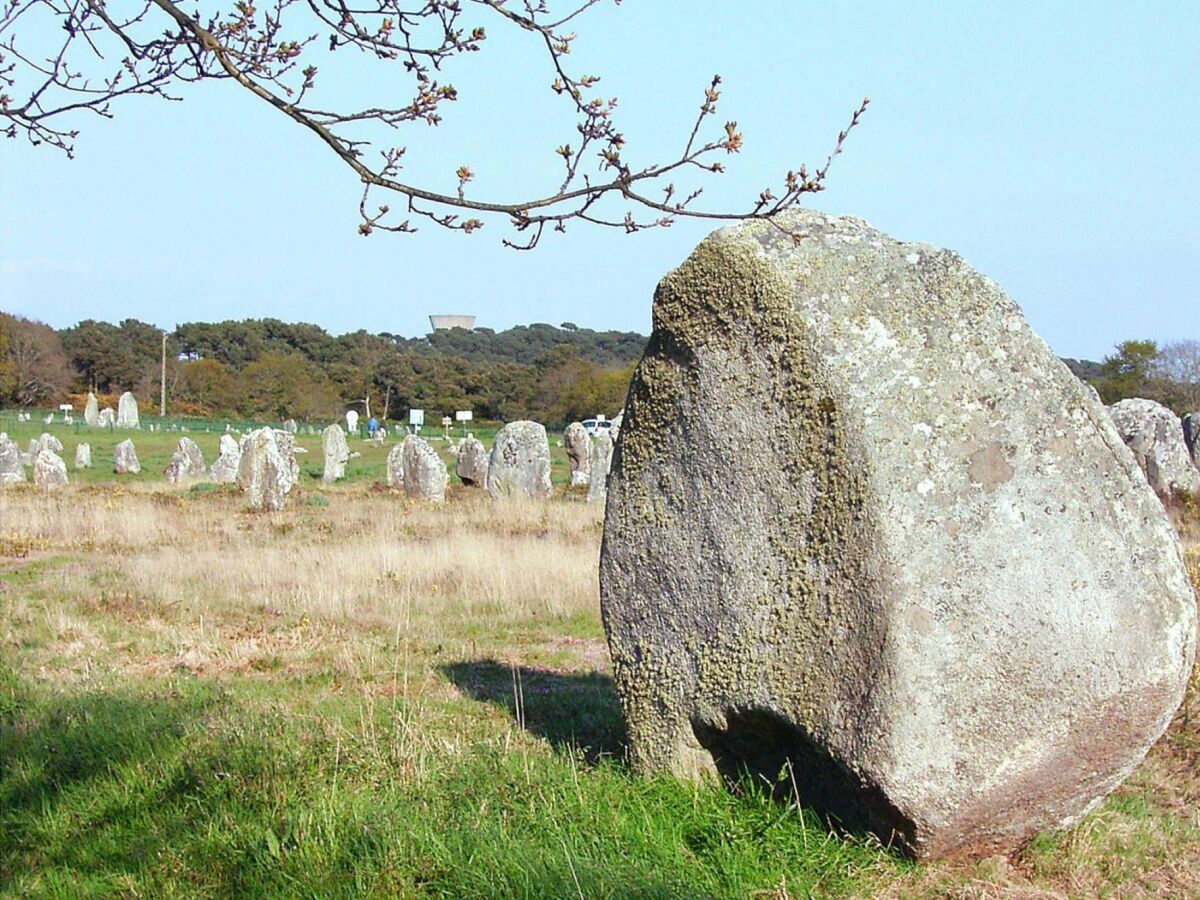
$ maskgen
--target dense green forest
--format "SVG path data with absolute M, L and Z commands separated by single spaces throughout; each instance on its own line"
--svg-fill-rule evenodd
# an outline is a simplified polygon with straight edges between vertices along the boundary
M 361 331 L 335 336 L 316 325 L 267 319 L 185 324 L 166 334 L 168 410 L 176 414 L 319 421 L 337 417 L 349 406 L 387 418 L 403 417 L 412 406 L 437 416 L 468 408 L 479 418 L 506 420 L 529 417 L 553 426 L 599 413 L 613 415 L 622 407 L 629 378 L 647 339 L 636 333 L 536 324 L 497 332 L 487 329 L 439 331 L 421 339 Z M 163 332 L 153 325 L 130 318 L 114 324 L 89 319 L 59 331 L 39 322 L 0 312 L 0 402 L 7 406 L 48 406 L 93 390 L 104 396 L 129 390 L 153 409 L 159 399 Z
M 595 331 L 564 323 L 559 327 L 538 323 L 497 332 L 487 328 L 443 330 L 418 338 L 361 331 L 335 336 L 316 325 L 267 318 L 213 323 L 187 322 L 166 334 L 168 410 L 174 414 L 321 421 L 337 417 L 349 407 L 396 419 L 415 406 L 435 416 L 470 408 L 477 418 L 504 420 L 530 418 L 555 426 L 599 413 L 612 415 L 622 407 L 629 378 L 648 338 L 635 332 Z M 47 406 L 79 398 L 87 390 L 114 396 L 129 389 L 153 409 L 159 398 L 163 332 L 153 325 L 130 318 L 114 324 L 89 319 L 62 330 L 22 317 L 0 312 L 0 404 L 7 406 Z M 1161 347 L 1151 340 L 1122 341 L 1103 361 L 1064 359 L 1075 375 L 1095 385 L 1107 404 L 1134 395 L 1158 400 L 1181 414 L 1200 409 L 1200 341 L 1178 341 Z

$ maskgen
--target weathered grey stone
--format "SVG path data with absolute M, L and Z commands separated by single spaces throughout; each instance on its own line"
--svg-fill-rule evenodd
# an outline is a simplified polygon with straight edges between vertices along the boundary
M 1140 398 L 1121 401 L 1108 408 L 1109 413 L 1119 435 L 1129 447 L 1153 490 L 1161 497 L 1167 497 L 1177 492 L 1200 493 L 1200 471 L 1193 462 L 1185 442 L 1183 424 L 1173 412 L 1155 401 Z
M 349 410 L 344 414 L 348 432 L 357 435 L 358 433 L 357 429 L 359 416 L 358 412 L 354 410 Z
M 298 430 L 298 425 L 295 419 L 289 418 L 284 424 L 284 430 L 293 435 L 297 434 Z
M 333 482 L 345 477 L 345 466 L 350 457 L 350 453 L 345 433 L 339 425 L 334 424 L 327 427 L 322 434 L 322 444 L 324 456 L 324 465 L 323 482 Z
M 112 409 L 106 407 L 100 410 L 97 425 L 98 427 L 107 428 L 113 428 L 115 425 L 115 415 Z
M 74 468 L 77 470 L 87 469 L 92 467 L 91 452 L 90 444 L 86 442 L 81 442 L 75 447 L 74 464 Z
M 140 466 L 132 440 L 125 439 L 114 446 L 114 473 L 119 474 L 135 474 L 140 472 Z
M 1185 441 L 1190 457 L 1195 465 L 1200 466 L 1200 412 L 1192 412 L 1184 416 L 1182 420 L 1182 427 Z
M 489 460 L 488 452 L 483 443 L 471 434 L 469 434 L 459 447 L 455 470 L 456 474 L 464 485 L 484 488 L 487 484 Z
M 179 442 L 176 450 L 164 471 L 167 480 L 173 484 L 190 479 L 203 477 L 207 471 L 201 450 L 197 444 L 189 437 L 182 437 Z
M 48 449 L 57 454 L 63 452 L 63 445 L 59 439 L 53 435 L 48 433 L 42 433 L 38 441 L 39 450 L 44 449 Z
M 591 446 L 591 439 L 587 431 L 580 422 L 573 422 L 564 430 L 563 443 L 568 458 L 569 470 L 569 482 L 571 486 L 587 485 L 589 481 Z
M 84 421 L 87 426 L 96 428 L 99 424 L 99 411 L 97 399 L 93 392 L 89 391 L 87 397 L 84 413 Z
M 21 452 L 17 444 L 8 438 L 6 433 L 0 436 L 0 486 L 12 484 L 26 481 L 26 475 Z
M 600 571 L 602 610 L 636 769 L 687 771 L 714 763 L 724 773 L 743 769 L 816 807 L 922 857 L 1010 849 L 1038 830 L 1074 824 L 1128 775 L 1163 732 L 1180 702 L 1195 653 L 1196 606 L 1174 530 L 1108 418 L 999 289 L 947 250 L 896 241 L 863 222 L 799 211 L 780 221 L 798 240 L 763 222 L 712 234 L 657 287 L 652 338 L 634 377 L 611 473 Z
M 288 495 L 298 479 L 299 467 L 293 455 L 294 445 L 293 436 L 284 431 L 261 427 L 243 436 L 240 445 L 241 454 L 237 482 L 241 490 L 246 494 L 251 509 L 277 511 L 284 507 Z
M 404 451 L 404 440 L 393 446 L 386 457 L 386 478 L 388 487 L 399 488 L 404 488 L 404 465 L 403 461 Z
M 487 488 L 493 498 L 516 496 L 543 498 L 551 494 L 549 444 L 544 426 L 531 421 L 516 421 L 504 425 L 497 434 L 489 460 Z
M 589 482 L 587 501 L 605 503 L 607 496 L 607 480 L 611 465 L 613 453 L 613 441 L 609 434 L 602 431 L 596 435 L 591 451 Z
M 54 488 L 66 485 L 68 481 L 67 467 L 64 460 L 49 448 L 43 448 L 36 456 L 33 466 L 33 480 L 35 485 L 42 488 Z
M 125 392 L 119 398 L 115 424 L 118 429 L 137 429 L 139 425 L 139 415 L 137 402 L 131 392 Z
M 431 502 L 442 503 L 445 499 L 445 490 L 450 480 L 446 466 L 437 453 L 428 442 L 417 436 L 409 436 L 403 443 L 404 490 L 408 496 Z
M 611 439 L 615 442 L 619 435 L 623 422 L 625 410 L 623 408 L 611 421 L 609 432 Z
M 237 479 L 241 456 L 241 450 L 238 442 L 229 433 L 220 435 L 219 446 L 219 455 L 210 468 L 210 478 L 217 483 L 236 483 Z

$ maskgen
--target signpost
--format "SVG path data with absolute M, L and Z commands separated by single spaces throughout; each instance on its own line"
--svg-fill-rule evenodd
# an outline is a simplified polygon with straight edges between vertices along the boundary
M 465 437 L 467 431 L 467 423 L 473 420 L 473 414 L 471 410 L 459 410 L 455 412 L 455 420 L 462 424 L 463 432 Z
M 424 423 L 424 409 L 410 409 L 409 414 L 409 424 L 418 434 Z

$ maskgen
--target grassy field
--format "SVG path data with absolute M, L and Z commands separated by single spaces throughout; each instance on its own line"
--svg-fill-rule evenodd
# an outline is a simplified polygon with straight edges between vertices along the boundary
M 70 479 L 84 484 L 119 480 L 122 484 L 162 482 L 164 470 L 182 437 L 188 436 L 198 444 L 208 465 L 215 461 L 224 425 L 193 421 L 187 424 L 188 431 L 172 431 L 170 426 L 179 424 L 177 420 L 165 420 L 166 431 L 126 430 L 91 428 L 84 425 L 43 425 L 38 414 L 32 422 L 17 422 L 14 414 L 0 414 L 0 428 L 24 450 L 31 439 L 48 432 L 58 438 L 64 446 L 62 457 L 67 463 Z M 385 483 L 386 455 L 400 439 L 394 435 L 381 443 L 350 437 L 350 452 L 361 454 L 347 462 L 345 484 Z M 299 457 L 301 465 L 301 488 L 319 488 L 323 472 L 323 452 L 319 425 L 315 436 L 304 433 L 300 432 L 296 444 L 307 452 Z M 115 476 L 113 470 L 113 446 L 126 439 L 133 440 L 141 468 L 140 473 Z M 561 434 L 548 429 L 551 457 L 551 475 L 553 484 L 568 484 L 569 476 L 566 454 L 561 445 Z M 422 430 L 453 473 L 455 460 L 447 451 L 452 442 L 443 439 L 443 429 L 439 428 Z M 470 431 L 490 448 L 502 423 L 475 422 Z M 73 467 L 75 448 L 82 441 L 91 445 L 93 467 L 76 473 Z M 449 432 L 453 442 L 465 435 L 460 427 Z M 235 423 L 244 429 L 258 427 L 253 423 Z M 160 422 L 155 418 L 143 418 L 143 423 Z
M 1200 895 L 1200 690 L 1193 689 L 1186 708 L 1137 774 L 1078 829 L 1040 838 L 1011 858 L 916 866 L 870 841 L 833 836 L 813 816 L 748 791 L 632 776 L 623 763 L 624 737 L 599 620 L 596 571 L 602 511 L 563 489 L 545 504 L 498 504 L 456 485 L 441 508 L 422 505 L 380 488 L 383 457 L 367 447 L 345 483 L 319 486 L 319 449 L 313 443 L 300 496 L 281 514 L 251 515 L 232 488 L 168 487 L 159 475 L 118 481 L 108 472 L 48 494 L 23 485 L 0 492 L 0 893 L 12 896 L 201 896 L 688 897 L 917 896 L 1002 897 Z M 164 466 L 177 435 L 137 434 L 145 468 Z M 210 458 L 217 436 L 193 433 Z M 1189 545 L 1200 541 L 1194 521 L 1184 529 Z M 1200 551 L 1192 550 L 1193 574 L 1200 581 Z

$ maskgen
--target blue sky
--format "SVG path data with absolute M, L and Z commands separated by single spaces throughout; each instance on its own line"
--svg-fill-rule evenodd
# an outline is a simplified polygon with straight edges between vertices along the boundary
M 602 75 L 603 94 L 620 97 L 619 120 L 632 164 L 665 160 L 678 150 L 711 75 L 725 79 L 718 120 L 736 119 L 747 143 L 722 178 L 705 183 L 709 206 L 740 207 L 798 162 L 819 163 L 861 96 L 870 95 L 872 107 L 831 173 L 829 190 L 809 204 L 830 212 L 858 215 L 898 237 L 949 246 L 1004 287 L 1058 354 L 1098 359 L 1122 338 L 1200 339 L 1200 52 L 1200 4 L 894 4 L 627 0 L 619 7 L 606 2 L 577 22 L 576 69 Z M 84 318 L 139 318 L 168 328 L 179 322 L 267 316 L 315 322 L 336 333 L 360 329 L 424 335 L 429 313 L 467 312 L 494 329 L 538 321 L 648 332 L 653 287 L 714 225 L 697 221 L 632 236 L 577 225 L 528 254 L 503 249 L 499 220 L 470 237 L 426 227 L 414 236 L 356 235 L 358 188 L 352 173 L 294 124 L 229 83 L 188 87 L 182 104 L 136 99 L 116 108 L 114 121 L 84 120 L 76 161 L 14 140 L 0 145 L 0 307 L 64 327 Z M 452 190 L 456 166 L 470 164 L 481 200 L 545 193 L 558 182 L 557 145 L 571 138 L 571 121 L 547 88 L 551 78 L 533 40 L 479 14 L 492 36 L 483 53 L 462 58 L 447 74 L 462 96 L 436 131 L 417 126 L 395 137 L 409 147 L 407 177 Z M 341 71 L 319 51 L 317 59 L 330 95 L 393 98 L 388 71 Z

